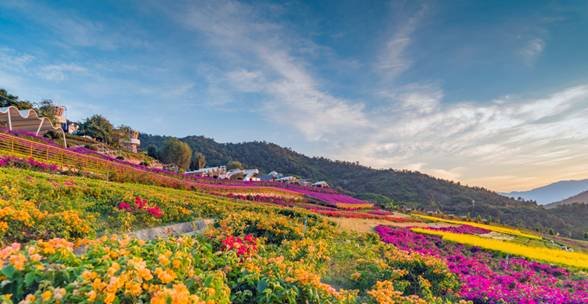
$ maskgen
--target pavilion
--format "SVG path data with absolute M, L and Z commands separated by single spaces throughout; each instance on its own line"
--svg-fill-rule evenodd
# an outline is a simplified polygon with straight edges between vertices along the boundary
M 64 145 L 66 148 L 66 140 L 65 133 L 61 127 L 55 127 L 49 119 L 45 117 L 40 117 L 36 111 L 32 109 L 20 110 L 14 106 L 10 106 L 8 107 L 0 107 L 0 126 L 1 126 L 11 131 L 24 131 L 29 132 L 37 136 L 42 136 L 51 131 L 61 134 L 63 138 Z

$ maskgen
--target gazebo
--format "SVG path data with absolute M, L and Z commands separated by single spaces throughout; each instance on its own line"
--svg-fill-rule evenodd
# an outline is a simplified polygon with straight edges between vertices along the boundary
M 67 147 L 65 133 L 62 128 L 53 126 L 52 122 L 48 118 L 39 116 L 36 111 L 32 109 L 20 110 L 14 106 L 10 106 L 8 107 L 0 107 L 0 126 L 8 129 L 11 131 L 24 131 L 31 132 L 37 136 L 41 136 L 51 131 L 62 134 L 64 146 Z

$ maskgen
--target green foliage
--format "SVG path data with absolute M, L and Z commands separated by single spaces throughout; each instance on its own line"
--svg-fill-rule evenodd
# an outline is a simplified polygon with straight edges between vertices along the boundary
M 202 169 L 206 167 L 206 160 L 205 155 L 199 152 L 194 152 L 194 155 L 192 159 L 192 163 L 191 168 L 194 169 Z
M 244 167 L 241 162 L 232 160 L 234 161 L 231 161 L 226 164 L 228 170 L 237 169 L 243 169 Z
M 8 93 L 5 89 L 0 89 L 0 107 L 16 106 L 17 108 L 22 110 L 25 109 L 32 109 L 34 105 L 30 102 L 22 100 L 19 99 L 19 97 Z
M 185 143 L 179 140 L 175 139 L 168 139 L 159 151 L 159 159 L 163 162 L 167 164 L 174 164 L 180 168 L 185 170 L 189 167 L 191 160 L 192 155 L 192 151 L 190 147 Z
M 105 143 L 111 143 L 112 139 L 113 125 L 104 117 L 100 115 L 93 115 L 80 124 L 79 130 L 77 131 L 79 135 L 86 135 L 99 140 Z
M 158 148 L 154 145 L 149 145 L 147 148 L 147 152 L 148 156 L 149 156 L 153 158 L 158 159 Z
M 45 99 L 47 100 L 42 100 L 37 106 L 37 111 L 39 115 L 48 118 L 54 125 L 56 122 L 55 111 L 56 107 L 53 101 L 49 99 Z

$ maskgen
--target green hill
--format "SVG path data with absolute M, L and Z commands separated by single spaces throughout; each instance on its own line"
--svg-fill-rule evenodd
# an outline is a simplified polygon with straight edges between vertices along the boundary
M 248 167 L 259 168 L 263 173 L 274 170 L 282 173 L 296 175 L 314 180 L 325 180 L 333 186 L 362 198 L 371 200 L 380 204 L 384 207 L 399 206 L 473 217 L 479 217 L 512 225 L 544 231 L 551 229 L 564 235 L 581 239 L 588 230 L 588 224 L 581 215 L 588 214 L 588 206 L 580 206 L 574 209 L 574 214 L 568 214 L 568 209 L 546 209 L 533 202 L 523 201 L 508 198 L 483 188 L 465 186 L 454 182 L 436 178 L 416 171 L 385 169 L 375 169 L 350 162 L 335 161 L 320 157 L 309 157 L 278 145 L 264 142 L 228 143 L 222 144 L 203 136 L 191 136 L 180 139 L 190 145 L 193 151 L 203 153 L 209 166 L 223 165 L 232 160 L 238 160 Z M 151 145 L 160 147 L 167 137 L 143 134 L 140 137 L 143 149 Z

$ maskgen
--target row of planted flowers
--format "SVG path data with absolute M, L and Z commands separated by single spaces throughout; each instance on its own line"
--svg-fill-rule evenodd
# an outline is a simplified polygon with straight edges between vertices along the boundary
M 353 210 L 373 208 L 373 204 L 330 190 L 323 190 L 299 186 L 281 186 L 283 183 L 269 183 L 270 187 L 264 184 L 246 183 L 241 184 L 205 183 L 199 183 L 197 179 L 182 179 L 181 175 L 159 170 L 152 170 L 139 165 L 128 164 L 123 161 L 102 157 L 107 161 L 111 161 L 119 168 L 109 176 L 110 180 L 137 182 L 186 189 L 195 189 L 217 195 L 237 195 L 241 198 L 247 198 L 254 197 L 260 193 L 269 193 L 276 197 L 282 197 L 284 201 L 304 198 L 309 201 L 341 209 Z M 0 166 L 9 167 L 16 167 L 56 173 L 58 172 L 67 173 L 83 174 L 83 168 L 78 168 L 74 171 L 63 169 L 56 165 L 44 163 L 30 158 L 20 158 L 12 156 L 3 156 L 0 160 Z M 84 154 L 96 154 L 93 150 L 82 148 L 75 148 L 75 152 L 87 151 Z M 144 170 L 145 174 L 139 172 Z
M 482 250 L 477 247 L 470 247 L 456 243 L 443 241 L 439 236 L 425 235 L 414 232 L 407 228 L 394 228 L 386 226 L 377 226 L 376 230 L 383 242 L 393 244 L 399 248 L 411 252 L 415 252 L 443 259 L 447 264 L 450 270 L 458 276 L 462 285 L 460 291 L 461 296 L 476 303 L 559 303 L 563 304 L 584 303 L 588 302 L 588 280 L 584 272 L 573 272 L 564 268 L 541 263 L 518 257 L 513 257 L 495 252 Z M 482 233 L 486 231 L 476 231 L 473 226 L 462 228 L 452 228 L 463 236 L 467 233 Z M 427 229 L 417 229 L 422 231 Z

